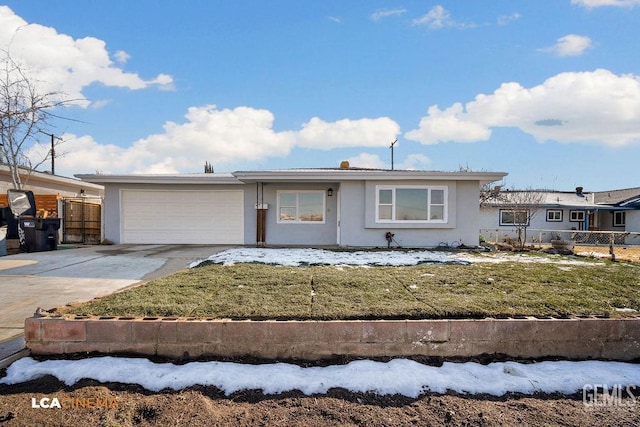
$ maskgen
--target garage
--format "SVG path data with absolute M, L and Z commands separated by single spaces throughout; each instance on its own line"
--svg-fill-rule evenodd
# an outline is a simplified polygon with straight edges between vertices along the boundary
M 140 244 L 244 244 L 243 220 L 243 190 L 126 190 L 120 190 L 121 204 L 121 242 Z

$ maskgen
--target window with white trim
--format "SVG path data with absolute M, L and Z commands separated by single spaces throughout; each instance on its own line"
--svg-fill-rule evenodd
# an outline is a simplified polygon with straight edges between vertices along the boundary
M 446 223 L 448 214 L 447 197 L 447 187 L 443 186 L 376 186 L 376 223 L 391 223 L 398 222 L 405 223 Z
M 516 226 L 520 225 L 529 226 L 529 214 L 528 210 L 518 210 L 512 209 L 506 210 L 500 210 L 500 226 Z
M 324 215 L 325 209 L 325 190 L 311 191 L 288 191 L 278 191 L 278 223 L 324 223 L 325 219 Z
M 584 222 L 585 220 L 585 211 L 572 210 L 569 212 L 570 216 L 570 221 L 573 222 Z
M 563 211 L 560 209 L 548 209 L 547 212 L 547 217 L 546 221 L 549 222 L 561 222 L 563 219 Z
M 625 211 L 614 211 L 613 214 L 613 226 L 616 227 L 622 227 L 626 226 L 626 218 Z

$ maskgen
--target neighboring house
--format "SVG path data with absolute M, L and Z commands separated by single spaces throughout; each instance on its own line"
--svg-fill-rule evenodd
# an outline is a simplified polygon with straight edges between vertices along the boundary
M 62 218 L 61 241 L 83 242 L 89 234 L 97 232 L 98 236 L 90 243 L 99 242 L 100 226 L 100 207 L 104 190 L 103 186 L 73 178 L 65 177 L 41 172 L 24 170 L 21 174 L 22 189 L 33 191 L 35 198 L 36 206 L 38 210 L 46 211 L 49 216 Z M 0 163 L 0 208 L 8 207 L 7 190 L 14 188 L 8 166 Z M 0 223 L 11 223 L 8 238 L 17 238 L 17 231 L 15 223 L 10 217 L 11 213 L 4 209 L 0 209 L 1 214 Z M 93 224 L 88 220 L 89 208 L 83 209 L 85 202 L 90 203 L 94 221 L 98 224 Z
M 502 190 L 483 201 L 480 211 L 480 233 L 496 232 L 503 236 L 516 237 L 517 224 L 526 224 L 530 232 L 529 236 L 545 242 L 549 242 L 554 235 L 551 231 L 555 230 L 562 231 L 601 231 L 640 232 L 640 188 L 602 192 L 586 193 L 580 186 L 572 192 L 529 190 L 525 191 L 511 190 Z M 548 231 L 538 234 L 538 230 Z
M 387 232 L 394 235 L 394 246 L 398 244 L 404 247 L 433 247 L 443 243 L 478 244 L 479 212 L 478 202 L 480 186 L 503 178 L 507 173 L 491 172 L 447 172 L 363 169 L 346 167 L 338 169 L 302 169 L 259 171 L 243 171 L 226 174 L 134 175 L 77 175 L 80 179 L 105 186 L 104 237 L 116 243 L 163 244 L 171 243 L 194 244 L 284 245 L 366 247 L 383 247 L 387 245 Z
M 43 172 L 31 171 L 29 174 L 25 169 L 24 173 L 20 173 L 23 189 L 32 191 L 37 195 L 55 195 L 61 198 L 68 197 L 79 197 L 83 194 L 88 197 L 102 197 L 103 191 L 103 186 L 91 183 L 74 178 L 65 177 Z M 0 194 L 7 195 L 7 190 L 14 188 L 8 166 L 0 163 Z
M 596 192 L 594 194 L 594 202 L 600 206 L 606 206 L 612 209 L 599 211 L 598 223 L 601 230 L 640 232 L 640 187 L 635 188 Z

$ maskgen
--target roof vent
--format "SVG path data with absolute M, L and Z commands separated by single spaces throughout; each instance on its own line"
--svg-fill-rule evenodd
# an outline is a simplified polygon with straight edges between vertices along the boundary
M 576 187 L 576 194 L 579 196 L 583 196 L 583 187 Z
M 350 165 L 351 164 L 347 161 L 342 161 L 340 164 L 340 169 L 349 169 Z

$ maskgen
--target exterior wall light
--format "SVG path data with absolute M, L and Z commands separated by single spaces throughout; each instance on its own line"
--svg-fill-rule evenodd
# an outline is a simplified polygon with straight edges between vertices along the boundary
M 327 193 L 328 197 L 332 197 L 333 195 L 333 189 L 331 188 L 330 187 L 327 191 Z

